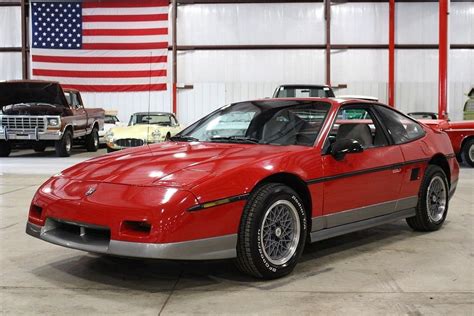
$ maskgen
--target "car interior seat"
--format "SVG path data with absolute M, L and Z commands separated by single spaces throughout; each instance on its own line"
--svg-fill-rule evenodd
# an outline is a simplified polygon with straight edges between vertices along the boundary
M 338 129 L 336 137 L 336 141 L 342 139 L 354 139 L 358 141 L 362 146 L 364 148 L 373 147 L 373 137 L 370 128 L 368 124 L 358 123 L 347 123 L 345 124 L 341 124 Z

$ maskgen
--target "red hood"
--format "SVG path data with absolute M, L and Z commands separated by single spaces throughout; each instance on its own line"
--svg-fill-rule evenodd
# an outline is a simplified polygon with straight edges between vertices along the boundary
M 144 186 L 156 184 L 171 186 L 183 186 L 197 183 L 197 181 L 213 176 L 223 169 L 238 165 L 243 166 L 258 157 L 284 153 L 281 146 L 265 146 L 241 144 L 205 143 L 167 143 L 146 146 L 103 156 L 80 163 L 62 172 L 65 177 L 78 180 Z

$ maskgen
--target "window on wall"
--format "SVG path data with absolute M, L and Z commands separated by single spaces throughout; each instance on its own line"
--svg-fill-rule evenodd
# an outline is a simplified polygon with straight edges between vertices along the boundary
M 413 120 L 393 110 L 383 106 L 376 106 L 377 111 L 380 115 L 382 120 L 393 140 L 396 144 L 400 144 L 414 140 L 419 138 L 425 135 L 424 131 L 420 124 Z

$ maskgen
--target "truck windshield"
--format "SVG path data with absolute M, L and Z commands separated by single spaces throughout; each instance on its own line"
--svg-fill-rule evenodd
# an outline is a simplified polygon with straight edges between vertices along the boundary
M 298 98 L 317 97 L 334 97 L 334 93 L 329 87 L 319 86 L 282 86 L 274 93 L 274 98 L 285 98 L 294 97 Z
M 224 107 L 210 114 L 192 125 L 179 134 L 173 139 L 180 140 L 212 142 L 218 142 L 284 145 L 295 145 L 312 146 L 321 129 L 331 105 L 325 102 L 299 101 L 253 101 L 240 103 Z

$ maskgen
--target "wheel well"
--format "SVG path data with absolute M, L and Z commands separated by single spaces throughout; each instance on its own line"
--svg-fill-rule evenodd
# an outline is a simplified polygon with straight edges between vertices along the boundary
M 70 130 L 70 131 L 74 136 L 74 132 L 73 129 L 71 125 L 68 125 L 64 130 L 65 133 L 67 131 L 65 130 Z
M 460 150 L 463 151 L 464 148 L 463 148 L 467 141 L 474 139 L 474 136 L 471 136 L 464 138 L 461 144 Z
M 99 130 L 99 126 L 98 122 L 95 122 L 93 125 L 92 129 L 97 128 L 97 130 Z
M 429 162 L 429 164 L 436 165 L 443 169 L 447 177 L 448 183 L 450 186 L 451 177 L 451 173 L 449 165 L 447 158 L 444 155 L 440 154 L 436 154 Z
M 303 202 L 307 216 L 309 231 L 311 231 L 312 205 L 312 201 L 310 192 L 307 185 L 301 178 L 294 174 L 288 173 L 278 173 L 267 177 L 262 180 L 258 183 L 256 187 L 268 183 L 280 183 L 286 185 L 294 190 L 299 195 Z

